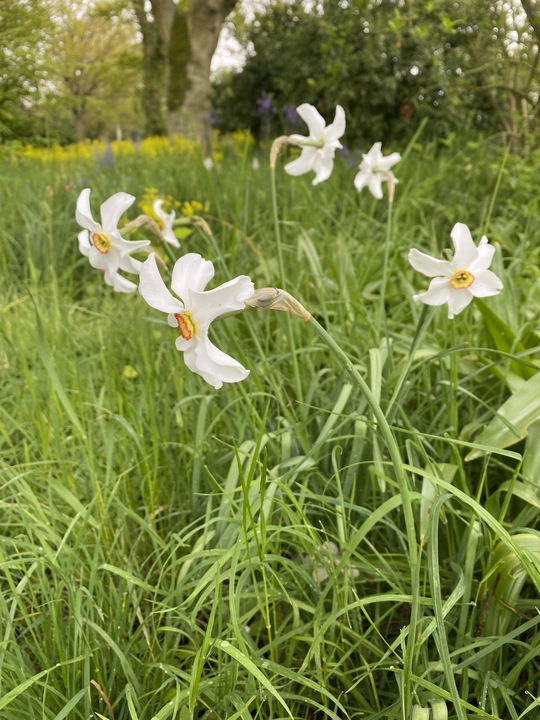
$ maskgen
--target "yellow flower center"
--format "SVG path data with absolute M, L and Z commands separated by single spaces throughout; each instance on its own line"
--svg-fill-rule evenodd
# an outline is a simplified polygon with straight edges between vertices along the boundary
M 175 313 L 174 316 L 177 322 L 178 328 L 179 333 L 182 338 L 186 340 L 191 340 L 194 336 L 196 331 L 196 327 L 189 313 Z
M 469 271 L 465 270 L 459 270 L 454 274 L 450 280 L 451 286 L 455 289 L 464 289 L 469 287 L 474 283 L 475 278 Z
M 94 233 L 91 235 L 91 239 L 94 246 L 99 252 L 103 254 L 107 254 L 111 247 L 111 242 L 108 236 L 103 233 Z
M 158 226 L 160 230 L 164 230 L 166 226 L 165 223 L 165 222 L 162 218 L 158 218 L 157 221 Z

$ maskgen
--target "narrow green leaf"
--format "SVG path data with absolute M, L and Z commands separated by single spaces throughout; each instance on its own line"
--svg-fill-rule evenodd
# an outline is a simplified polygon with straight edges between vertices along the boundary
M 71 711 L 88 692 L 88 688 L 84 687 L 73 697 L 55 717 L 54 720 L 62 720 L 68 716 Z
M 260 684 L 268 690 L 271 694 L 284 708 L 291 720 L 294 720 L 294 717 L 283 699 L 268 679 L 254 663 L 254 662 L 227 641 L 216 641 L 215 646 L 228 654 L 239 663 L 258 680 Z

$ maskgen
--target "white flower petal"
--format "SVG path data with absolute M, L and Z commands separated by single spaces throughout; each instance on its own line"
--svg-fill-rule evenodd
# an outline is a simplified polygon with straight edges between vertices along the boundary
M 487 297 L 499 294 L 503 288 L 503 284 L 496 274 L 489 270 L 482 270 L 476 274 L 474 283 L 470 286 L 469 291 L 476 297 Z
M 79 232 L 78 236 L 79 250 L 84 256 L 88 257 L 90 250 L 91 246 L 89 238 L 89 233 L 86 229 Z
M 126 256 L 121 257 L 119 264 L 120 269 L 130 273 L 139 274 L 143 264 L 142 262 L 133 258 L 129 255 L 124 255 Z
M 382 184 L 384 177 L 377 173 L 372 175 L 369 179 L 368 184 L 369 189 L 373 196 L 377 199 L 382 199 L 383 197 Z
M 314 162 L 313 169 L 315 171 L 316 175 L 312 183 L 315 186 L 329 178 L 332 172 L 334 162 L 333 157 L 320 153 L 319 153 Z
M 248 276 L 239 276 L 210 291 L 202 292 L 190 291 L 190 305 L 193 309 L 193 316 L 196 323 L 208 324 L 222 314 L 243 310 L 245 306 L 245 302 L 254 292 L 254 284 Z
M 454 270 L 450 262 L 441 259 L 437 259 L 430 256 L 415 249 L 411 249 L 408 255 L 409 262 L 414 269 L 429 277 L 441 277 L 450 278 L 454 274 Z
M 171 294 L 165 285 L 158 270 L 154 253 L 153 252 L 143 264 L 140 271 L 139 292 L 148 304 L 155 309 L 168 313 L 178 313 L 184 310 L 182 303 Z
M 162 210 L 162 206 L 164 201 L 162 199 L 158 199 L 153 202 L 152 209 L 157 218 L 162 219 L 165 215 L 165 214 Z
M 172 226 L 176 216 L 174 209 L 168 214 L 162 210 L 163 200 L 159 199 L 153 202 L 153 209 L 154 215 L 162 222 L 161 232 L 163 240 L 173 246 L 179 248 L 180 244 L 174 233 Z
M 371 177 L 370 173 L 365 171 L 366 170 L 361 169 L 357 174 L 354 179 L 354 185 L 357 190 L 360 191 L 367 185 Z
M 436 277 L 431 280 L 428 291 L 413 296 L 414 301 L 420 301 L 428 305 L 436 306 L 447 303 L 451 294 L 451 287 L 447 278 L 440 277 Z
M 326 135 L 327 139 L 337 139 L 343 136 L 345 132 L 346 126 L 346 119 L 344 109 L 339 105 L 337 105 L 336 110 L 334 122 L 327 126 L 326 131 Z M 339 146 L 341 147 L 341 143 Z
M 93 220 L 93 217 L 91 212 L 89 199 L 91 190 L 88 188 L 84 188 L 81 192 L 77 200 L 76 211 L 76 220 L 79 225 L 93 233 L 99 233 L 102 229 L 100 225 Z
M 382 142 L 377 142 L 372 145 L 368 153 L 363 155 L 364 160 L 367 165 L 371 166 L 376 165 L 383 159 L 382 150 Z
M 131 293 L 137 291 L 137 285 L 131 281 L 125 278 L 121 275 L 117 273 L 113 273 L 112 276 L 107 273 L 105 275 L 105 281 L 112 286 L 115 291 L 125 293 Z M 108 281 L 112 278 L 112 282 Z
M 188 346 L 184 352 L 184 359 L 188 368 L 194 372 L 202 376 L 204 380 L 217 389 L 221 388 L 224 383 L 233 383 L 242 381 L 249 375 L 249 371 L 244 368 L 240 363 L 217 348 L 208 338 L 205 333 L 196 343 L 189 341 Z
M 192 253 L 188 253 L 177 260 L 174 266 L 172 274 L 171 287 L 174 292 L 179 296 L 186 305 L 187 309 L 191 309 L 187 305 L 189 298 L 190 292 L 202 292 L 208 283 L 214 277 L 214 268 L 212 262 L 203 259 L 200 254 Z
M 325 123 L 324 119 L 318 111 L 312 104 L 305 103 L 296 108 L 296 110 L 300 117 L 305 121 L 308 126 L 310 136 L 314 138 L 319 138 L 323 135 L 325 128 Z
M 468 269 L 475 277 L 479 271 L 487 270 L 491 264 L 496 248 L 492 245 L 489 244 L 487 239 L 484 235 L 477 249 L 478 253 L 478 257 L 472 262 Z
M 108 253 L 105 254 L 98 251 L 96 247 L 92 246 L 89 249 L 88 258 L 91 265 L 96 269 L 114 272 L 119 268 L 120 257 L 117 251 L 113 248 L 110 249 Z
M 120 252 L 121 256 L 126 256 L 132 253 L 138 252 L 141 249 L 150 246 L 150 240 L 127 241 L 116 231 L 109 236 L 109 237 L 114 247 Z
M 401 160 L 401 156 L 399 152 L 394 152 L 387 156 L 382 156 L 378 162 L 378 166 L 381 171 L 388 172 L 395 164 Z
M 467 289 L 451 290 L 448 299 L 448 318 L 451 319 L 458 314 L 468 306 L 474 297 L 470 292 L 471 288 Z
M 100 210 L 103 230 L 107 234 L 113 233 L 117 228 L 120 217 L 135 201 L 135 197 L 129 194 L 123 192 L 119 192 L 107 199 L 101 206 Z
M 169 227 L 165 227 L 162 231 L 163 240 L 172 246 L 176 248 L 180 248 L 180 243 L 175 235 L 173 230 Z
M 462 223 L 456 223 L 452 230 L 451 235 L 455 248 L 455 252 L 452 264 L 455 270 L 465 269 L 469 269 L 470 265 L 478 258 L 478 250 L 473 241 L 470 231 L 466 225 Z
M 300 157 L 288 163 L 284 168 L 289 175 L 298 176 L 306 173 L 312 170 L 316 157 L 317 149 L 312 147 L 303 147 Z

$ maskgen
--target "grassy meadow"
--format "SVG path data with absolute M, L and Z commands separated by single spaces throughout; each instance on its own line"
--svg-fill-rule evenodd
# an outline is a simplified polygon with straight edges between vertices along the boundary
M 268 148 L 256 150 L 240 137 L 221 144 L 214 169 L 207 170 L 194 148 L 159 144 L 108 156 L 87 148 L 71 155 L 30 153 L 0 159 L 0 718 L 8 720 L 189 720 L 259 720 L 540 718 L 540 421 L 538 191 L 540 154 L 512 155 L 495 139 L 429 145 L 419 136 L 406 148 L 382 148 L 402 152 L 394 207 L 352 187 L 356 168 L 337 156 L 332 178 L 314 188 L 310 176 L 288 177 L 279 157 L 275 179 L 284 279 L 277 260 Z M 74 205 L 84 187 L 90 187 L 95 219 L 105 198 L 122 190 L 138 198 L 126 220 L 144 211 L 138 203 L 153 193 L 196 205 L 214 234 L 191 225 L 179 251 L 168 251 L 168 269 L 182 252 L 197 252 L 216 265 L 215 285 L 245 273 L 260 287 L 281 285 L 306 307 L 347 356 L 349 365 L 338 357 L 311 324 L 285 313 L 251 308 L 212 325 L 212 340 L 251 371 L 247 380 L 215 390 L 187 369 L 163 314 L 151 309 L 139 296 L 114 293 L 78 251 Z M 430 281 L 410 267 L 406 255 L 412 246 L 435 257 L 451 247 L 450 233 L 456 221 L 468 224 L 476 244 L 484 233 L 497 248 L 492 268 L 505 284 L 500 295 L 475 302 L 450 322 L 445 307 L 428 308 L 412 300 Z

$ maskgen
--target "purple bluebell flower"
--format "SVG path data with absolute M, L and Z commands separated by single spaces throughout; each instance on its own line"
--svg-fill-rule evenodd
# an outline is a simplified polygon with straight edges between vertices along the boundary
M 276 110 L 273 103 L 272 99 L 265 90 L 263 91 L 257 100 L 257 105 L 258 111 L 260 115 L 265 116 L 263 115 L 271 116 L 276 114 Z

